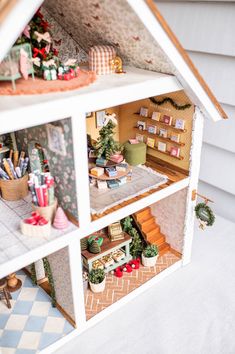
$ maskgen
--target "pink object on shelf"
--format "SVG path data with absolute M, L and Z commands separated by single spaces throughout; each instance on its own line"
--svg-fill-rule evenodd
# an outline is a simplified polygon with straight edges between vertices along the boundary
M 137 144 L 140 142 L 136 139 L 129 139 L 129 143 L 132 144 Z
M 112 161 L 116 163 L 119 163 L 123 161 L 123 155 L 119 154 L 115 154 L 111 156 L 110 159 Z
M 58 229 L 66 229 L 68 227 L 69 223 L 68 224 L 68 219 L 63 210 L 61 207 L 58 207 L 58 208 L 55 215 L 53 226 Z

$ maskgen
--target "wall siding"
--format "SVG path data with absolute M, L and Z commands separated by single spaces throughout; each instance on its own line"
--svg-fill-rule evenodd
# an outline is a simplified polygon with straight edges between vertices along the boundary
M 203 1 L 157 1 L 156 3 L 159 9 L 180 41 L 215 94 L 228 115 L 229 120 L 216 123 L 206 120 L 204 130 L 199 189 L 201 193 L 209 196 L 216 203 L 212 206 L 217 213 L 235 222 L 234 204 L 235 206 L 235 185 L 234 181 L 235 169 L 235 86 L 235 39 L 233 34 L 235 29 L 235 3 L 227 1 Z

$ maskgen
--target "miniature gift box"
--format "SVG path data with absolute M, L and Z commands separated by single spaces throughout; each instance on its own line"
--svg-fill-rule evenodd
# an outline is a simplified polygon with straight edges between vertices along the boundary
M 109 180 L 111 181 L 107 181 L 108 187 L 108 188 L 113 189 L 120 187 L 119 186 L 118 182 L 115 180 Z
M 105 169 L 105 173 L 110 177 L 116 177 L 117 176 L 117 172 L 116 169 L 111 167 L 112 168 L 107 168 Z
M 115 262 L 119 262 L 123 259 L 125 258 L 125 253 L 121 250 L 120 249 L 112 253 L 112 256 L 115 261 Z
M 97 185 L 98 189 L 100 189 L 104 190 L 108 188 L 107 183 L 108 182 L 104 181 L 97 180 Z
M 96 161 L 96 165 L 99 166 L 106 166 L 107 162 L 107 160 L 103 158 L 97 158 Z
M 111 46 L 94 46 L 90 48 L 89 53 L 89 70 L 94 71 L 95 71 L 96 74 L 101 75 L 110 74 L 115 72 L 115 67 L 112 67 L 111 62 L 111 60 L 115 58 L 116 57 L 116 53 L 115 49 Z
M 111 156 L 110 159 L 112 162 L 119 163 L 123 161 L 123 155 L 119 154 L 115 154 Z
M 119 240 L 124 239 L 124 234 L 121 225 L 120 221 L 118 222 L 113 223 L 108 226 L 108 234 L 110 241 L 115 241 Z
M 120 186 L 121 186 L 127 183 L 127 177 L 125 176 L 120 178 L 117 180 L 117 181 L 119 185 Z
M 91 175 L 98 177 L 99 177 L 104 174 L 104 168 L 100 167 L 95 167 L 90 170 Z
M 122 163 L 117 166 L 116 167 L 116 171 L 121 172 L 126 172 L 126 171 L 128 168 L 128 164 L 126 163 Z
M 114 263 L 114 259 L 112 258 L 112 254 L 109 254 L 101 258 L 101 262 L 102 262 L 105 268 L 109 268 L 108 267 L 113 265 Z
M 97 261 L 92 262 L 92 268 L 95 269 L 102 269 L 103 271 L 104 267 L 104 264 L 99 260 L 95 260 Z

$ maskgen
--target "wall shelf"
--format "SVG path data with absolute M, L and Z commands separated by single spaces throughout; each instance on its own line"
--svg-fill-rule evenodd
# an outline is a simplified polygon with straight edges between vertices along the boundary
M 158 134 L 149 133 L 149 132 L 145 130 L 141 130 L 137 127 L 134 127 L 134 129 L 138 130 L 140 133 L 141 135 L 142 133 L 146 136 L 153 136 L 159 139 L 160 140 L 166 141 L 172 144 L 183 147 L 184 145 L 185 147 L 185 143 L 180 142 L 176 142 L 170 139 L 171 138 L 166 138 L 158 135 Z
M 173 126 L 160 121 L 155 120 L 150 117 L 145 117 L 139 114 L 139 113 L 135 113 L 133 114 L 137 115 L 143 119 L 149 120 L 153 123 L 157 123 L 155 124 L 158 125 L 163 126 L 172 130 L 178 133 L 185 133 L 188 131 L 185 129 L 179 129 Z
M 177 156 L 179 157 L 171 155 L 169 151 L 164 152 L 159 150 L 155 147 L 151 147 L 147 145 L 147 147 L 156 151 L 163 154 L 167 155 L 171 157 L 179 160 L 183 160 L 185 158 L 182 156 Z

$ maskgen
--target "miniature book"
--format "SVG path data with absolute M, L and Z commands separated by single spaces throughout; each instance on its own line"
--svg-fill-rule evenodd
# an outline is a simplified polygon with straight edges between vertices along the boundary
M 162 152 L 166 152 L 166 143 L 160 142 L 158 142 L 158 150 Z
M 95 167 L 90 170 L 91 175 L 93 175 L 97 177 L 99 177 L 104 174 L 104 168 L 100 167 Z
M 180 148 L 176 147 L 171 147 L 170 151 L 170 155 L 175 157 L 179 157 L 180 152 Z
M 181 119 L 176 119 L 175 126 L 175 128 L 183 130 L 185 126 L 185 120 Z
M 148 117 L 148 108 L 144 107 L 141 107 L 140 110 L 140 115 L 144 117 Z
M 159 112 L 153 112 L 152 115 L 152 119 L 158 121 L 160 121 L 161 115 L 161 113 Z
M 147 144 L 148 146 L 153 148 L 155 144 L 155 139 L 149 138 L 148 136 L 147 140 Z
M 172 123 L 172 117 L 167 115 L 164 115 L 162 119 L 162 122 L 166 124 L 171 125 Z
M 136 140 L 138 140 L 140 142 L 144 142 L 144 135 L 140 134 L 136 134 Z
M 156 134 L 157 132 L 157 127 L 154 125 L 147 125 L 147 131 L 152 134 Z
M 146 123 L 143 121 L 138 121 L 137 124 L 137 128 L 138 126 L 139 130 L 146 130 Z
M 162 128 L 160 128 L 159 131 L 159 136 L 162 137 L 167 138 L 167 130 Z
M 170 139 L 175 142 L 178 142 L 179 144 L 180 140 L 180 135 L 176 133 L 175 134 L 171 134 L 171 135 Z

